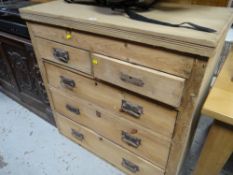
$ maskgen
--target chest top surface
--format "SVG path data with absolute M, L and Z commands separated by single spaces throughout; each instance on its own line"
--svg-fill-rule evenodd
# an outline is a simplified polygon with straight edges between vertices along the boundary
M 217 33 L 209 33 L 183 28 L 176 28 L 136 21 L 131 19 L 125 15 L 114 12 L 109 8 L 100 7 L 75 4 L 69 4 L 61 0 L 32 6 L 20 9 L 22 18 L 32 21 L 45 23 L 89 32 L 138 42 L 167 48 L 205 56 L 210 56 L 220 41 L 227 31 L 233 20 L 233 10 L 231 9 L 218 7 L 198 6 L 191 6 L 166 3 L 162 4 L 156 4 L 154 8 L 151 11 L 140 13 L 144 16 L 172 23 L 190 22 L 217 30 Z

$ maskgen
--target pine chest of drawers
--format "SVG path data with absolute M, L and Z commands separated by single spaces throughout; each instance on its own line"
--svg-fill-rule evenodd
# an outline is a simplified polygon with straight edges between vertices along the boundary
M 104 159 L 128 174 L 149 175 L 174 175 L 179 173 L 196 123 L 199 110 L 209 85 L 214 68 L 217 64 L 227 30 L 232 22 L 232 11 L 228 9 L 208 7 L 170 5 L 166 4 L 158 4 L 155 10 L 145 13 L 146 15 L 176 23 L 184 21 L 190 21 L 216 29 L 217 33 L 206 33 L 184 28 L 172 28 L 133 21 L 124 16 L 117 14 L 113 14 L 111 10 L 97 7 L 69 4 L 62 1 L 54 1 L 52 2 L 21 9 L 21 15 L 27 22 L 39 65 L 49 96 L 58 129 L 65 136 Z

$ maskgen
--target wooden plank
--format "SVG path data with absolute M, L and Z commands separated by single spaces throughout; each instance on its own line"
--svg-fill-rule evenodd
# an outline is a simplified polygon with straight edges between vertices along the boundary
M 155 103 L 147 99 L 139 97 L 134 94 L 109 86 L 103 83 L 97 82 L 88 78 L 82 76 L 60 68 L 50 64 L 45 64 L 47 74 L 47 78 L 50 85 L 58 89 L 71 96 L 84 99 L 93 103 L 97 104 L 101 107 L 114 113 L 120 118 L 124 118 L 138 124 L 164 136 L 171 138 L 173 133 L 177 112 L 172 109 Z M 121 110 L 122 100 L 129 102 L 137 106 L 141 106 L 143 109 L 143 114 L 138 118 L 134 117 L 130 114 Z M 74 81 L 77 86 L 72 89 L 68 89 L 63 87 L 60 83 L 60 76 L 66 77 Z
M 176 28 L 140 22 L 132 20 L 122 15 L 114 15 L 112 11 L 108 8 L 97 7 L 65 3 L 63 0 L 59 0 L 39 5 L 24 8 L 20 10 L 22 17 L 27 20 L 62 26 L 79 30 L 91 32 L 113 37 L 131 40 L 147 44 L 193 53 L 206 56 L 210 56 L 219 41 L 226 30 L 233 21 L 233 10 L 224 8 L 197 6 L 189 6 L 173 4 L 169 3 L 165 4 L 157 4 L 153 10 L 143 13 L 145 16 L 173 23 L 180 23 L 186 21 L 212 28 L 218 31 L 214 33 L 199 32 L 199 31 L 182 28 Z M 60 16 L 65 13 L 65 16 Z
M 124 167 L 122 165 L 122 160 L 125 159 L 133 163 L 134 164 L 139 167 L 139 171 L 135 173 L 139 175 L 151 174 L 156 175 L 162 175 L 165 173 L 161 169 L 155 166 L 149 162 L 130 152 L 111 142 L 100 135 L 85 127 L 76 123 L 75 123 L 68 119 L 56 113 L 55 114 L 55 115 L 58 127 L 61 133 L 73 141 L 97 155 L 106 160 L 123 171 L 124 172 L 130 175 L 134 175 L 135 174 Z M 84 136 L 84 139 L 80 141 L 72 134 L 72 129 L 80 133 Z
M 102 54 L 126 61 L 135 64 L 140 65 L 172 74 L 176 75 L 181 77 L 188 78 L 191 73 L 193 62 L 192 55 L 189 55 L 178 52 L 155 47 L 144 46 L 124 40 L 118 40 L 113 38 L 109 38 L 98 35 L 90 34 L 79 31 L 71 31 L 67 29 L 48 26 L 32 23 L 31 28 L 34 34 L 35 35 L 42 38 L 51 40 L 76 47 L 91 51 L 97 53 Z M 70 34 L 71 38 L 66 40 L 67 33 Z
M 37 48 L 40 54 L 41 58 L 55 62 L 60 64 L 77 70 L 85 73 L 90 74 L 92 73 L 91 66 L 91 61 L 89 52 L 79 49 L 71 47 L 61 44 L 38 38 L 35 38 L 35 41 L 37 45 Z M 62 52 L 66 52 L 68 57 L 68 61 L 67 62 L 61 61 L 60 60 L 55 58 L 54 53 L 54 49 L 58 49 L 62 51 Z
M 205 115 L 209 116 L 223 122 L 233 125 L 233 93 L 219 88 L 215 88 L 215 86 L 211 91 L 203 107 L 202 113 Z
M 116 85 L 132 91 L 146 96 L 153 99 L 160 101 L 173 106 L 178 107 L 180 104 L 184 86 L 185 80 L 181 78 L 174 76 L 161 72 L 135 65 L 101 55 L 93 54 L 92 59 L 94 62 L 93 67 L 94 77 L 99 79 Z
M 202 112 L 205 116 L 206 115 L 210 116 L 216 119 L 233 125 L 233 112 L 232 108 L 233 104 L 233 92 L 232 94 L 233 83 L 232 79 L 233 75 L 233 63 L 232 65 L 233 57 L 233 49 L 232 49 L 224 64 L 211 91 L 203 107 Z
M 198 105 L 197 111 L 201 111 L 201 109 L 208 94 L 210 89 L 210 84 L 211 86 L 213 76 L 219 65 L 218 63 L 221 61 L 221 55 L 224 45 L 226 36 L 226 32 L 225 34 L 222 38 L 221 41 L 218 46 L 215 50 L 214 53 L 215 53 L 214 56 L 213 56 L 208 59 L 208 63 L 206 67 L 206 69 L 201 86 L 199 91 L 200 91 L 198 102 L 199 101 L 201 102 Z
M 228 5 L 229 0 L 210 0 L 212 1 L 206 0 L 192 0 L 192 4 L 206 5 L 209 6 L 218 6 L 227 7 Z
M 207 62 L 203 60 L 199 60 L 197 59 L 194 63 L 193 70 L 192 74 L 190 78 L 186 83 L 185 90 L 184 88 L 184 93 L 181 106 L 177 117 L 175 129 L 171 147 L 167 166 L 165 174 L 168 175 L 177 175 L 180 173 L 181 169 L 186 153 L 187 149 L 189 146 L 190 140 L 192 140 L 192 128 L 194 125 L 194 119 L 200 116 L 195 113 L 199 111 L 198 109 L 197 111 L 199 103 L 202 103 L 201 99 L 199 98 L 200 94 L 202 95 L 200 91 L 200 87 L 202 83 L 203 77 L 206 70 L 206 66 Z
M 224 7 L 228 6 L 228 4 L 229 0 L 159 0 L 162 2 L 170 2 L 175 3 L 190 4 L 204 5 L 211 6 L 220 6 Z
M 74 121 L 91 129 L 106 138 L 115 143 L 147 160 L 157 166 L 163 169 L 165 168 L 167 161 L 170 145 L 171 140 L 166 138 L 140 126 L 135 123 L 129 121 L 119 117 L 113 113 L 110 112 L 102 108 L 97 105 L 85 100 L 80 98 L 76 99 L 66 95 L 54 88 L 50 88 L 54 103 L 56 111 Z M 122 140 L 122 132 L 126 132 L 128 136 L 136 139 L 140 139 L 140 144 L 135 147 L 130 145 L 126 142 Z
M 233 151 L 233 127 L 219 122 L 215 122 L 211 127 L 206 140 L 203 148 L 201 152 L 201 156 L 200 156 L 196 167 L 197 167 L 194 171 L 193 175 L 219 175 L 220 172 L 227 161 L 231 155 Z
M 177 175 L 181 170 L 182 164 L 185 159 L 186 153 L 191 144 L 200 115 L 200 112 L 205 100 L 209 90 L 213 75 L 216 69 L 217 64 L 221 58 L 220 56 L 224 43 L 225 36 L 224 35 L 214 53 L 214 57 L 209 58 L 208 62 L 204 60 L 197 60 L 194 62 L 193 71 L 191 76 L 186 85 L 186 90 L 184 90 L 184 95 L 181 113 L 178 114 L 173 141 L 174 145 L 172 144 L 170 155 L 168 162 L 166 175 Z

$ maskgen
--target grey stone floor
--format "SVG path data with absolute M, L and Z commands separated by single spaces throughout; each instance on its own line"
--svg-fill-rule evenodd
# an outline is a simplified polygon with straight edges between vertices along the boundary
M 70 141 L 58 133 L 57 129 L 41 119 L 23 107 L 4 95 L 0 91 L 0 175 L 122 175 L 124 174 L 104 161 L 100 159 L 76 144 Z M 203 117 L 197 130 L 197 133 L 188 158 L 186 162 L 183 175 L 191 175 L 196 160 L 211 121 L 209 118 Z M 222 173 L 222 175 L 233 175 L 233 161 L 228 161 L 230 162 Z
M 0 92 L 0 175 L 123 175 L 123 173 L 99 158 L 69 140 L 58 133 L 57 129 L 23 107 L 7 97 Z

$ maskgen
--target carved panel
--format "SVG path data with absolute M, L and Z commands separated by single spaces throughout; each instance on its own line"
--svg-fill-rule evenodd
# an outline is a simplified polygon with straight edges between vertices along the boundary
M 0 58 L 0 78 L 6 81 L 11 82 L 11 79 L 10 72 L 7 65 L 6 61 L 1 57 Z
M 0 52 L 1 50 L 0 55 L 0 79 L 8 83 L 10 86 L 15 87 L 14 79 L 11 72 L 10 67 L 7 61 L 4 57 L 3 55 L 3 51 L 1 45 L 2 47 L 2 43 L 0 43 Z
M 38 66 L 36 62 L 35 56 L 32 48 L 31 45 L 25 45 L 17 46 L 6 44 L 4 44 L 4 49 L 6 53 L 6 55 L 10 63 L 20 91 L 30 95 L 38 99 L 43 102 L 43 103 L 48 104 L 48 99 L 40 73 Z
M 27 60 L 28 59 L 16 50 L 11 48 L 7 48 L 6 52 L 10 62 L 13 69 L 14 74 L 16 78 L 16 80 L 20 89 L 20 91 L 29 92 L 33 90 L 32 81 L 31 83 L 30 77 L 30 73 L 28 69 Z
M 44 85 L 41 75 L 38 65 L 36 61 L 35 55 L 32 47 L 27 45 L 25 45 L 25 48 L 31 61 L 28 63 L 32 64 L 30 65 L 31 69 L 30 68 L 31 79 L 32 83 L 35 88 L 34 91 L 35 89 L 34 93 L 36 93 L 39 97 L 45 104 L 49 104 L 49 103 L 46 91 Z
M 8 86 L 2 86 L 4 92 L 15 95 L 11 97 L 16 98 L 20 103 L 24 104 L 33 111 L 40 115 L 43 118 L 48 121 L 52 124 L 54 124 L 54 120 L 51 111 L 49 103 L 44 85 L 41 76 L 36 60 L 32 46 L 29 42 L 16 38 L 16 40 L 3 37 L 0 37 L 0 82 L 4 82 Z

